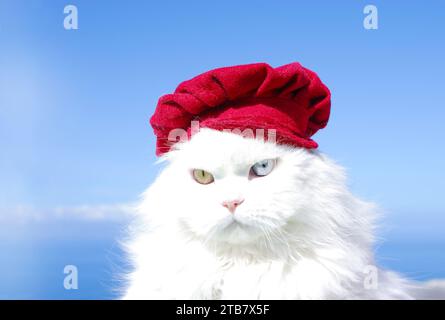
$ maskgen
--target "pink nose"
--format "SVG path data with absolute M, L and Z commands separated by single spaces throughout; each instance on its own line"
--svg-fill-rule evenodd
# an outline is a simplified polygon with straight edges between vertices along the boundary
M 231 213 L 234 213 L 236 208 L 244 202 L 244 199 L 235 199 L 237 200 L 224 201 L 223 200 L 222 205 L 228 209 Z

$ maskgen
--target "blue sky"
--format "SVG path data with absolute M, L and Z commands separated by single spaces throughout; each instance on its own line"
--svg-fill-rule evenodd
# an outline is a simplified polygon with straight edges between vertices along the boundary
M 296 60 L 317 72 L 333 93 L 332 116 L 328 127 L 315 136 L 322 150 L 348 169 L 352 189 L 358 194 L 381 205 L 387 216 L 382 223 L 381 237 L 387 241 L 378 248 L 379 257 L 388 265 L 421 279 L 445 275 L 444 233 L 445 209 L 443 198 L 445 187 L 444 154 L 445 85 L 443 1 L 342 1 L 338 3 L 323 1 L 126 1 L 74 1 L 0 0 L 0 236 L 1 240 L 0 297 L 65 298 L 108 298 L 113 260 L 120 261 L 116 241 L 127 222 L 125 215 L 119 216 L 116 206 L 134 202 L 159 171 L 154 162 L 154 139 L 148 120 L 160 95 L 171 92 L 179 82 L 209 69 L 221 66 L 265 61 L 276 67 Z M 87 289 L 68 292 L 59 286 L 64 264 L 81 264 Z M 379 9 L 379 30 L 365 30 L 362 26 L 364 5 L 372 3 Z M 79 30 L 63 29 L 63 7 L 74 3 L 79 9 Z

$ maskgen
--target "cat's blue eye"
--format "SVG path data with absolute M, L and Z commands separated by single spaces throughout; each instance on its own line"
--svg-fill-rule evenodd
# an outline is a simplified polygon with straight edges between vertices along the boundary
M 274 168 L 276 163 L 276 159 L 266 159 L 268 160 L 263 160 L 256 163 L 251 167 L 251 170 L 254 175 L 260 177 L 268 175 Z

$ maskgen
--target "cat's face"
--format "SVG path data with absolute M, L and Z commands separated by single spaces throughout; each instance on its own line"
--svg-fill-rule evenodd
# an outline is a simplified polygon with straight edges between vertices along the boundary
M 156 185 L 161 214 L 172 223 L 178 223 L 189 233 L 204 240 L 214 240 L 232 243 L 246 243 L 256 241 L 262 236 L 277 237 L 286 224 L 297 215 L 300 210 L 309 203 L 311 196 L 306 183 L 311 173 L 307 171 L 307 164 L 314 155 L 304 149 L 297 149 L 242 137 L 235 134 L 205 129 L 201 129 L 189 142 L 183 144 L 168 156 L 170 162 L 158 180 Z

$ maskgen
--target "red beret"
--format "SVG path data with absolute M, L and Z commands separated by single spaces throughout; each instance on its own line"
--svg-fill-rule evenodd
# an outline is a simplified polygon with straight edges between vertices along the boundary
M 169 141 L 169 135 L 172 130 L 182 129 L 190 135 L 191 121 L 199 121 L 199 127 L 203 127 L 218 130 L 225 130 L 238 129 L 242 131 L 248 129 L 254 130 L 258 129 L 275 130 L 276 142 L 311 149 L 319 146 L 310 137 L 327 124 L 330 112 L 330 92 L 315 73 L 297 63 L 288 64 L 274 69 L 266 63 L 251 64 L 220 68 L 206 72 L 180 84 L 173 94 L 164 95 L 159 99 L 155 112 L 149 121 L 157 138 L 156 154 L 161 155 L 169 151 L 175 141 Z

